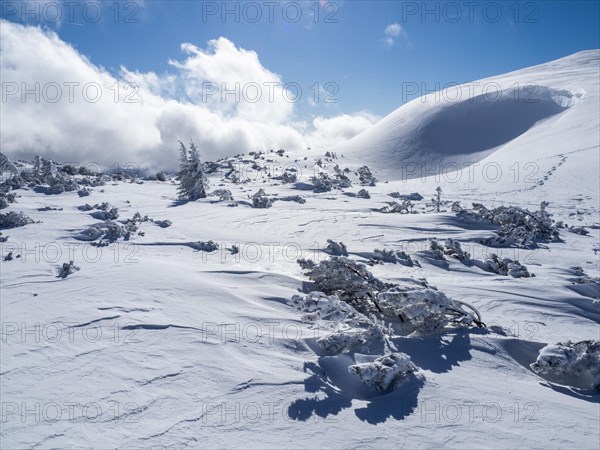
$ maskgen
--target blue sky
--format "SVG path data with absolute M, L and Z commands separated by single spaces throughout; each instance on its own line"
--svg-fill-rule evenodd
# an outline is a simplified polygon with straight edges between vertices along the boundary
M 548 61 L 582 50 L 599 47 L 599 1 L 488 2 L 427 2 L 371 1 L 304 2 L 259 2 L 246 6 L 244 2 L 219 2 L 147 0 L 143 2 L 121 2 L 117 21 L 113 1 L 104 3 L 100 20 L 94 23 L 95 8 L 87 10 L 87 21 L 81 8 L 74 5 L 71 18 L 65 9 L 60 25 L 53 24 L 54 10 L 40 7 L 38 16 L 42 22 L 93 62 L 115 72 L 123 65 L 130 70 L 162 72 L 172 70 L 168 63 L 170 59 L 184 59 L 179 46 L 186 41 L 204 49 L 208 40 L 224 36 L 240 47 L 257 52 L 263 66 L 281 75 L 284 81 L 300 83 L 304 95 L 313 95 L 309 88 L 315 84 L 336 83 L 338 104 L 318 104 L 315 111 L 302 103 L 297 114 L 333 114 L 365 110 L 381 116 L 393 111 L 403 100 L 402 83 L 415 82 L 432 89 L 438 84 L 469 81 Z M 5 19 L 22 22 L 23 9 L 16 12 L 3 3 L 2 14 Z M 398 36 L 386 36 L 385 28 L 396 23 L 402 28 Z M 252 24 L 259 9 L 263 18 Z M 225 7 L 234 12 L 222 17 Z M 30 15 L 25 22 L 32 23 L 36 19 Z M 293 23 L 298 11 L 302 11 L 299 20 Z M 328 91 L 333 92 L 334 87 L 328 84 Z
M 93 161 L 108 165 L 124 159 L 163 168 L 177 160 L 177 141 L 194 139 L 207 159 L 256 150 L 278 149 L 323 151 L 335 148 L 363 131 L 416 95 L 408 96 L 407 85 L 418 95 L 557 59 L 576 52 L 599 48 L 599 2 L 436 2 L 292 0 L 268 0 L 252 2 L 127 0 L 122 2 L 90 0 L 2 0 L 1 9 L 0 70 L 2 74 L 2 100 L 0 104 L 1 148 L 12 157 L 29 157 L 36 152 L 60 161 Z M 252 88 L 239 96 L 222 96 L 224 86 L 240 94 L 235 85 Z M 92 85 L 99 94 L 98 101 L 90 101 L 84 86 Z M 220 87 L 220 92 L 205 96 L 207 86 Z M 262 89 L 257 98 L 253 84 Z M 268 86 L 275 84 L 272 99 Z

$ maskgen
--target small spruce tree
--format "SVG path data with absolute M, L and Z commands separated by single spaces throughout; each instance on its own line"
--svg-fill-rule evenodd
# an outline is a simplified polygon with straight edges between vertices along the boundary
M 180 183 L 178 189 L 179 199 L 193 201 L 207 197 L 208 181 L 203 169 L 197 149 L 194 143 L 190 142 L 189 150 L 180 140 L 180 155 L 179 160 L 180 168 L 176 178 Z

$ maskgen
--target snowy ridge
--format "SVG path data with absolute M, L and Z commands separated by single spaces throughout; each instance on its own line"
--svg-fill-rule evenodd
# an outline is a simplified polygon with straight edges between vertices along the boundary
M 600 112 L 600 50 L 582 52 L 548 63 L 453 87 L 415 99 L 402 106 L 364 132 L 337 148 L 337 152 L 358 163 L 367 163 L 390 180 L 407 179 L 433 175 L 443 170 L 450 172 L 471 164 L 492 162 L 507 170 L 511 164 L 532 162 L 538 159 L 589 149 L 589 162 L 597 172 L 600 137 L 597 122 Z M 427 165 L 424 170 L 414 168 L 421 164 Z

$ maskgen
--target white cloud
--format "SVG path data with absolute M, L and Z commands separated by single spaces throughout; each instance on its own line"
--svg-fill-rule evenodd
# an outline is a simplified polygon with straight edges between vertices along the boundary
M 282 77 L 264 68 L 255 52 L 238 48 L 229 40 L 221 38 L 209 42 L 206 51 L 191 44 L 184 44 L 182 48 L 188 56 L 184 61 L 170 61 L 175 73 L 163 75 L 130 71 L 122 67 L 118 77 L 93 64 L 53 32 L 3 21 L 0 30 L 0 43 L 3 99 L 0 105 L 1 149 L 12 158 L 30 158 L 32 154 L 39 153 L 60 161 L 93 162 L 103 165 L 133 162 L 143 167 L 160 168 L 173 168 L 177 159 L 177 140 L 194 140 L 200 148 L 203 158 L 214 159 L 227 155 L 274 148 L 297 150 L 310 146 L 319 148 L 337 144 L 369 127 L 377 118 L 365 113 L 353 115 L 346 114 L 331 118 L 315 117 L 309 125 L 294 122 L 294 103 L 285 100 Z M 239 103 L 229 94 L 222 103 L 220 94 L 202 96 L 202 83 L 215 83 L 220 89 L 223 84 L 229 89 L 238 82 L 242 86 L 254 83 L 263 89 L 261 98 L 255 102 L 245 99 L 242 88 Z M 133 83 L 140 88 L 136 93 L 126 83 Z M 268 97 L 269 85 L 273 90 L 273 102 Z M 63 96 L 54 100 L 59 89 Z M 102 95 L 93 103 L 97 91 Z M 248 89 L 246 95 L 255 95 Z
M 394 46 L 396 38 L 405 38 L 407 37 L 406 33 L 400 24 L 396 23 L 392 23 L 385 28 L 384 33 L 385 37 L 384 42 L 389 47 Z

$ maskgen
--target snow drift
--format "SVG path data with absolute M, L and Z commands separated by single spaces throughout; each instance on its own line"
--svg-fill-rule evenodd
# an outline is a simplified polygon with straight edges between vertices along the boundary
M 599 139 L 597 121 L 589 119 L 599 116 L 598 88 L 600 76 L 599 50 L 581 52 L 552 62 L 498 76 L 448 88 L 442 91 L 428 94 L 405 104 L 367 130 L 338 147 L 336 151 L 352 161 L 366 163 L 391 179 L 421 177 L 422 171 L 408 170 L 409 165 L 428 164 L 426 176 L 440 172 L 444 165 L 461 168 L 488 158 L 498 162 L 530 161 L 532 157 L 541 155 L 548 156 L 575 149 L 572 143 L 574 133 L 578 134 L 578 145 L 583 140 L 583 147 L 597 146 Z

